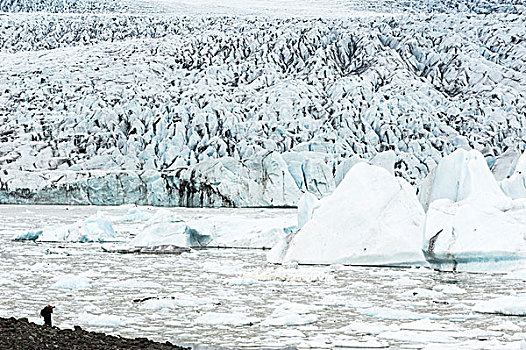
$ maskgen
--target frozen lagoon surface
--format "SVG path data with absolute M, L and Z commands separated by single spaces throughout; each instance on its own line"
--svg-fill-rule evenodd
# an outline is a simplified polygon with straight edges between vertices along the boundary
M 131 207 L 0 206 L 0 316 L 28 317 L 32 321 L 39 323 L 38 310 L 48 302 L 57 306 L 53 319 L 57 326 L 66 328 L 79 325 L 86 329 L 131 337 L 144 336 L 158 341 L 242 348 L 357 348 L 494 349 L 524 349 L 526 332 L 524 285 L 526 275 L 447 273 L 421 268 L 397 268 L 333 266 L 282 266 L 267 264 L 264 250 L 236 249 L 215 249 L 197 250 L 179 255 L 147 255 L 104 253 L 100 243 L 14 242 L 13 232 L 33 230 L 44 226 L 69 224 L 85 219 L 99 211 L 112 220 L 117 239 L 127 242 L 140 232 L 145 224 L 139 217 L 135 222 L 126 217 Z M 173 208 L 168 210 L 185 220 L 233 214 L 264 218 L 283 217 L 285 222 L 296 215 L 296 210 L 280 209 L 191 209 Z M 512 316 L 498 315 L 500 309 L 511 310 Z M 505 297 L 507 304 L 500 308 L 496 304 Z M 134 299 L 159 298 L 137 303 Z M 145 207 L 142 212 L 159 210 Z

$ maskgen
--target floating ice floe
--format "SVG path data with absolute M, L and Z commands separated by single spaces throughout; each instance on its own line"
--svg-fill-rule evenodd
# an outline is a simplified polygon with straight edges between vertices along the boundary
M 353 321 L 346 326 L 339 329 L 342 333 L 347 334 L 360 334 L 373 335 L 378 334 L 389 331 L 400 331 L 400 326 L 393 324 L 389 325 L 383 324 L 377 322 L 371 323 L 360 321 Z
M 345 336 L 337 336 L 331 343 L 335 348 L 352 349 L 378 349 L 389 348 L 389 343 L 384 341 L 379 340 L 374 337 L 368 336 L 363 336 L 358 340 L 353 337 Z
M 429 331 L 456 331 L 457 329 L 453 324 L 447 323 L 441 323 L 426 318 L 418 320 L 412 322 L 404 323 L 400 325 L 400 329 L 406 330 Z
M 167 309 L 171 309 L 181 307 L 194 307 L 204 305 L 217 303 L 217 301 L 210 298 L 202 298 L 191 295 L 177 293 L 170 296 L 164 297 L 150 297 L 143 299 L 134 300 L 134 302 L 140 303 L 140 308 L 143 309 L 154 310 Z
M 200 219 L 190 220 L 186 223 L 190 228 L 201 235 L 210 237 L 210 241 L 205 244 L 209 247 L 259 248 L 272 248 L 279 240 L 283 238 L 290 232 L 296 229 L 294 217 L 292 215 L 269 217 L 252 217 L 245 215 L 241 215 L 233 213 L 206 217 Z
M 56 282 L 50 288 L 61 289 L 71 289 L 73 290 L 78 289 L 88 289 L 92 288 L 90 279 L 86 277 L 77 275 L 67 274 L 69 275 L 63 275 L 57 278 Z
M 303 314 L 301 309 L 296 311 L 285 307 L 277 307 L 271 315 L 261 322 L 262 325 L 267 326 L 292 326 L 305 325 L 315 323 L 318 319 L 317 315 L 309 314 Z
M 416 313 L 411 311 L 398 309 L 394 309 L 385 307 L 373 307 L 359 310 L 362 315 L 364 315 L 381 319 L 402 320 L 409 320 L 430 319 L 434 319 L 438 318 L 437 316 L 432 314 L 426 313 Z
M 455 343 L 456 341 L 455 337 L 456 333 L 455 332 L 433 331 L 421 331 L 403 330 L 398 331 L 380 333 L 377 338 L 403 342 L 418 343 L 423 343 L 425 344 L 433 342 L 434 343 Z
M 512 271 L 508 272 L 505 276 L 505 278 L 512 279 L 514 279 L 526 281 L 526 269 L 519 269 Z
M 196 247 L 205 246 L 211 241 L 211 237 L 207 235 L 202 235 L 192 229 L 184 222 L 175 215 L 167 210 L 161 209 L 154 214 L 147 222 L 145 228 L 134 238 L 129 242 L 128 246 L 133 247 L 147 247 L 166 246 L 189 247 Z
M 217 325 L 230 325 L 234 326 L 251 325 L 255 324 L 260 322 L 260 319 L 255 317 L 250 317 L 242 313 L 234 312 L 236 313 L 222 313 L 210 312 L 212 313 L 207 313 L 199 317 L 195 320 L 195 323 Z
M 505 296 L 489 300 L 479 302 L 473 307 L 473 311 L 481 313 L 486 313 L 503 315 L 510 316 L 526 316 L 526 294 L 516 295 Z
M 82 313 L 78 319 L 78 323 L 83 325 L 95 327 L 118 327 L 126 325 L 126 323 L 121 317 L 114 315 L 98 315 L 86 313 Z
M 193 247 L 262 248 L 270 248 L 296 228 L 295 221 L 292 215 L 268 217 L 253 217 L 246 215 L 241 215 L 233 212 L 220 215 L 208 215 L 198 218 L 184 221 L 176 215 L 165 209 L 160 209 L 145 224 L 144 229 L 133 239 L 129 242 L 128 247 L 160 247 L 164 246 Z
M 118 220 L 122 222 L 128 222 L 147 221 L 151 219 L 154 214 L 150 211 L 140 208 L 136 206 L 132 206 L 134 207 L 129 208 L 126 214 L 120 217 L 119 218 Z
M 300 269 L 288 268 L 280 266 L 279 268 L 269 267 L 259 269 L 243 274 L 242 279 L 237 279 L 234 281 L 243 281 L 246 283 L 256 284 L 266 282 L 272 283 L 287 282 L 314 283 L 322 282 L 325 283 L 329 283 L 334 280 L 334 276 L 322 270 L 309 268 L 310 269 Z
M 111 222 L 99 212 L 96 216 L 92 216 L 86 220 L 81 220 L 73 224 L 63 226 L 47 227 L 41 230 L 32 231 L 15 236 L 15 240 L 29 240 L 47 242 L 107 242 L 115 239 L 116 235 Z
M 162 285 L 158 283 L 151 281 L 144 280 L 130 279 L 126 279 L 128 280 L 116 281 L 110 284 L 113 288 L 132 289 L 138 289 L 147 288 L 158 289 L 162 288 Z
M 359 162 L 351 168 L 333 194 L 322 199 L 318 208 L 314 210 L 311 220 L 307 221 L 299 232 L 284 239 L 273 248 L 267 257 L 270 262 L 285 263 L 293 261 L 303 264 L 336 264 L 389 265 L 408 266 L 418 264 L 426 264 L 422 251 L 423 229 L 425 214 L 411 186 L 402 179 L 395 177 L 383 168 Z
M 446 270 L 468 270 L 473 271 L 508 270 L 522 266 L 526 255 L 526 199 L 513 200 L 504 194 L 489 169 L 482 155 L 477 151 L 466 151 L 461 149 L 442 159 L 437 169 L 431 191 L 431 201 L 426 217 L 424 250 L 427 258 L 435 268 Z
M 164 298 L 154 298 L 143 302 L 140 306 L 141 309 L 152 310 L 173 309 L 177 307 L 173 301 L 172 299 Z

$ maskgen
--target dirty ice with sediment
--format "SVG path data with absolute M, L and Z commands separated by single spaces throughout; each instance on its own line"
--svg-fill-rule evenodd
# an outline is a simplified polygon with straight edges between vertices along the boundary
M 526 134 L 526 7 L 521 1 L 391 1 L 167 0 L 38 1 L 0 0 L 0 124 L 0 316 L 25 317 L 38 323 L 37 309 L 50 302 L 56 305 L 55 323 L 62 328 L 76 325 L 108 333 L 188 344 L 256 348 L 304 348 L 526 349 Z

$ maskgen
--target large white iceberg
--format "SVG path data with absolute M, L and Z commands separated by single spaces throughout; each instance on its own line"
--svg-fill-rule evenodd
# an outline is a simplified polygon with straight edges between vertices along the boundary
M 503 193 L 481 154 L 477 151 L 458 150 L 442 159 L 437 168 L 431 192 L 431 203 L 427 212 L 425 228 L 425 240 L 424 249 L 428 260 L 438 269 L 485 270 L 490 269 L 505 270 L 515 267 L 526 255 L 526 199 L 512 200 Z
M 422 251 L 423 231 L 425 216 L 423 209 L 412 188 L 405 180 L 395 177 L 383 168 L 365 163 L 358 163 L 351 168 L 333 194 L 321 200 L 320 206 L 315 210 L 311 220 L 306 223 L 298 233 L 277 244 L 267 257 L 271 262 L 284 263 L 295 261 L 304 264 L 333 264 L 390 265 L 410 265 L 426 263 Z
M 15 240 L 29 240 L 47 242 L 104 242 L 114 240 L 116 235 L 111 222 L 99 212 L 98 214 L 85 220 L 80 220 L 72 224 L 63 226 L 54 226 L 46 227 L 40 230 L 31 231 L 20 234 L 15 237 Z

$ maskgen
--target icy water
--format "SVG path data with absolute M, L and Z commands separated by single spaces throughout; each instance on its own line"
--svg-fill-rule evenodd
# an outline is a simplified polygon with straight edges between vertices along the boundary
M 219 249 L 201 250 L 179 255 L 141 255 L 104 253 L 100 244 L 29 243 L 13 242 L 13 232 L 39 228 L 51 224 L 70 223 L 101 211 L 109 217 L 117 217 L 126 213 L 125 207 L 0 206 L 0 316 L 28 317 L 38 323 L 38 310 L 49 302 L 55 305 L 54 323 L 60 327 L 71 327 L 78 324 L 86 329 L 133 337 L 144 336 L 158 341 L 242 348 L 329 348 L 384 347 L 406 349 L 521 349 L 521 343 L 526 336 L 526 318 L 473 313 L 474 303 L 500 296 L 525 293 L 524 281 L 510 279 L 501 274 L 440 273 L 426 269 L 406 269 L 330 266 L 274 266 L 266 263 L 264 250 Z M 52 287 L 58 278 L 66 274 L 81 276 L 92 288 L 67 290 Z M 141 229 L 141 223 L 116 223 L 114 227 L 122 241 L 127 241 Z M 225 209 L 171 209 L 186 217 L 195 217 L 204 213 L 221 215 L 230 211 Z M 258 216 L 291 215 L 289 210 L 236 209 Z M 133 301 L 149 297 L 161 297 L 143 302 Z

